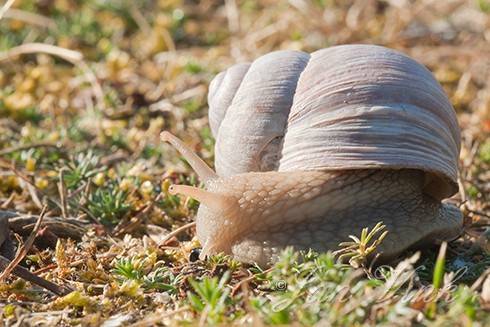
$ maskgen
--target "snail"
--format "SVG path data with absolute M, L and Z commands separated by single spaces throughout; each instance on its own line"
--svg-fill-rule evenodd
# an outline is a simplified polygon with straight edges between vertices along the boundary
M 455 112 L 441 86 L 425 67 L 402 53 L 381 46 L 365 45 L 342 45 L 319 50 L 310 54 L 286 50 L 269 53 L 250 63 L 238 64 L 217 75 L 211 82 L 208 95 L 210 128 L 215 138 L 215 172 L 178 138 L 166 131 L 161 134 L 162 140 L 171 143 L 191 165 L 205 185 L 204 189 L 183 185 L 172 185 L 168 192 L 192 197 L 201 202 L 196 218 L 196 235 L 203 246 L 201 256 L 223 252 L 241 261 L 269 265 L 276 261 L 282 249 L 290 246 L 296 249 L 312 249 L 320 252 L 335 249 L 339 243 L 382 220 L 389 233 L 376 250 L 380 259 L 391 260 L 407 249 L 422 244 L 454 239 L 462 232 L 463 215 L 456 206 L 441 201 L 458 192 L 457 167 L 460 148 L 460 133 Z

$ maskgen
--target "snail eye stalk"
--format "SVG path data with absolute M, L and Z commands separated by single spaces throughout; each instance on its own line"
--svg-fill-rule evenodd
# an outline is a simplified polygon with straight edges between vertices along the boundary
M 173 195 L 178 194 L 182 194 L 193 198 L 199 201 L 203 205 L 214 211 L 218 212 L 222 212 L 226 210 L 230 207 L 230 199 L 223 195 L 207 191 L 196 187 L 185 185 L 171 185 L 169 188 L 169 193 Z
M 160 134 L 161 140 L 169 143 L 180 152 L 182 156 L 186 159 L 193 169 L 204 182 L 210 181 L 219 177 L 204 161 L 200 158 L 183 142 L 178 138 L 169 132 L 165 131 Z

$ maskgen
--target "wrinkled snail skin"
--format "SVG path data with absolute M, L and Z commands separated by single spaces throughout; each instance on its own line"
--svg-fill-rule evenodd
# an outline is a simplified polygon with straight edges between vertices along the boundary
M 412 246 L 456 238 L 461 233 L 463 217 L 459 208 L 441 201 L 457 192 L 457 165 L 460 148 L 460 133 L 455 113 L 441 87 L 426 68 L 401 53 L 378 46 L 362 45 L 346 45 L 320 50 L 311 54 L 294 51 L 278 51 L 259 58 L 253 62 L 234 66 L 217 76 L 210 86 L 209 96 L 211 129 L 216 139 L 216 173 L 212 170 L 177 138 L 167 132 L 162 133 L 162 139 L 169 142 L 179 150 L 205 183 L 205 190 L 175 184 L 169 191 L 195 197 L 201 204 L 196 219 L 197 236 L 203 246 L 201 256 L 223 252 L 245 262 L 254 262 L 267 266 L 275 261 L 279 252 L 290 245 L 296 249 L 333 250 L 350 235 L 358 235 L 363 227 L 372 227 L 381 220 L 387 227 L 388 235 L 377 249 L 381 259 L 391 259 Z
M 452 239 L 461 233 L 463 215 L 455 206 L 443 203 L 424 193 L 423 187 L 426 182 L 423 172 L 415 170 L 375 169 L 339 171 L 252 172 L 221 178 L 216 175 L 209 178 L 203 178 L 202 170 L 208 169 L 202 161 L 196 162 L 197 155 L 182 149 L 186 145 L 165 131 L 163 139 L 172 143 L 179 149 L 205 182 L 206 190 L 174 184 L 169 191 L 174 194 L 181 193 L 197 198 L 201 203 L 196 219 L 197 235 L 203 246 L 201 257 L 222 252 L 233 255 L 237 259 L 244 262 L 254 262 L 266 267 L 275 261 L 280 251 L 289 245 L 299 249 L 311 249 L 322 251 L 334 249 L 350 235 L 382 220 L 389 232 L 379 249 L 380 259 L 391 259 L 412 245 Z
M 257 263 L 266 266 L 275 261 L 279 252 L 287 246 L 293 246 L 298 249 L 313 249 L 321 252 L 335 248 L 351 234 L 358 234 L 366 225 L 371 227 L 382 220 L 389 232 L 379 249 L 384 259 L 393 258 L 413 244 L 455 238 L 460 232 L 462 216 L 456 207 L 438 201 L 424 194 L 422 190 L 424 179 L 422 172 L 414 170 L 355 170 L 342 172 L 325 172 L 317 171 L 288 173 L 282 172 L 264 172 L 241 174 L 218 180 L 208 186 L 207 191 L 225 196 L 229 204 L 224 205 L 222 210 L 210 209 L 204 204 L 196 217 L 198 237 L 204 245 L 203 255 L 222 252 L 231 254 L 240 261 Z

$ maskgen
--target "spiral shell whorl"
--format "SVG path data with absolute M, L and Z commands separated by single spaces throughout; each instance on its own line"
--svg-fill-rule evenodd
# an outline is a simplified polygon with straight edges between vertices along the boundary
M 213 108 L 209 113 L 209 122 L 213 135 L 216 137 L 219 127 L 225 115 L 226 111 L 230 105 L 239 87 L 244 76 L 247 72 L 250 66 L 250 63 L 244 63 L 240 64 L 237 64 L 222 72 L 215 77 L 212 81 L 209 88 L 208 99 L 209 106 Z
M 310 54 L 293 51 L 278 51 L 259 58 L 246 69 L 242 68 L 235 81 L 225 83 L 225 78 L 238 67 L 229 68 L 224 77 L 218 75 L 210 91 L 210 120 L 216 140 L 216 167 L 219 175 L 226 176 L 251 171 L 341 170 L 375 168 L 410 168 L 424 170 L 427 174 L 427 192 L 440 200 L 457 192 L 457 164 L 460 148 L 460 133 L 454 110 L 441 87 L 426 68 L 403 54 L 383 47 L 368 45 L 343 45 L 320 50 Z M 232 95 L 221 101 L 215 95 L 227 93 Z
M 279 148 L 275 139 L 283 137 L 287 122 L 288 114 L 292 104 L 294 93 L 299 76 L 308 62 L 309 54 L 293 51 L 280 51 L 267 54 L 259 58 L 252 63 L 241 81 L 237 91 L 231 102 L 221 123 L 216 138 L 216 170 L 219 175 L 226 176 L 251 171 L 272 170 L 277 167 L 279 157 L 263 162 L 262 158 L 265 153 L 277 152 Z M 215 108 L 210 104 L 210 118 L 214 115 Z M 274 144 L 275 152 L 268 149 L 268 144 Z

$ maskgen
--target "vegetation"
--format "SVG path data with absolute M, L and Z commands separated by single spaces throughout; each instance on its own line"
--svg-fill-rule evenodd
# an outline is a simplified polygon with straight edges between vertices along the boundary
M 146 1 L 114 0 L 7 0 L 0 7 L 0 210 L 45 216 L 36 240 L 21 264 L 38 277 L 71 289 L 63 296 L 56 295 L 11 273 L 0 285 L 0 325 L 146 325 L 206 324 L 394 325 L 479 326 L 490 325 L 490 56 L 490 4 L 489 0 L 419 1 L 350 0 L 280 1 L 257 0 L 195 1 L 173 0 Z M 168 130 L 182 138 L 212 166 L 214 142 L 207 123 L 206 89 L 214 75 L 237 61 L 250 60 L 276 49 L 314 50 L 341 43 L 374 43 L 399 49 L 426 65 L 440 81 L 455 107 L 462 130 L 462 146 L 460 166 L 461 192 L 451 200 L 459 204 L 465 215 L 465 232 L 457 241 L 406 254 L 392 265 L 372 266 L 367 258 L 384 234 L 382 222 L 372 230 L 361 230 L 334 253 L 322 253 L 285 251 L 276 265 L 269 269 L 242 264 L 222 254 L 198 260 L 198 244 L 192 222 L 198 206 L 195 201 L 166 192 L 171 183 L 198 185 L 199 181 L 175 150 L 159 141 L 160 130 Z M 19 242 L 25 242 L 36 223 L 22 216 L 13 228 Z

